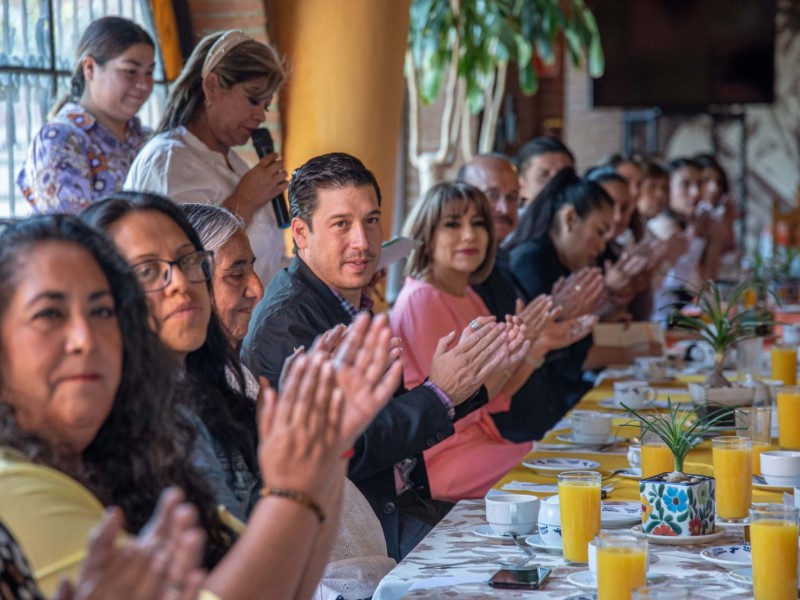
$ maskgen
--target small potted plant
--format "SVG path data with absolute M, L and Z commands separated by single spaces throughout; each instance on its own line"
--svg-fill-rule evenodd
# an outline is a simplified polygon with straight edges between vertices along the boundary
M 638 411 L 623 405 L 640 425 L 642 434 L 650 433 L 661 439 L 671 452 L 674 460 L 673 472 L 660 474 L 640 480 L 640 495 L 642 507 L 642 531 L 647 534 L 685 537 L 705 535 L 713 532 L 715 525 L 715 481 L 713 477 L 684 473 L 684 462 L 688 452 L 698 444 L 709 429 L 717 424 L 726 414 L 721 411 L 709 414 L 703 418 L 695 417 L 691 410 L 683 410 L 668 399 L 668 414 Z
M 755 287 L 760 287 L 758 282 L 746 282 L 736 285 L 724 299 L 719 283 L 710 280 L 700 289 L 685 288 L 681 291 L 697 298 L 696 309 L 694 313 L 676 310 L 671 319 L 671 325 L 677 329 L 694 333 L 714 351 L 714 368 L 705 381 L 708 387 L 731 387 L 731 383 L 722 375 L 726 357 L 729 351 L 737 342 L 763 334 L 760 329 L 771 324 L 769 318 L 751 308 L 744 308 L 746 295 Z M 680 308 L 676 303 L 675 308 Z
M 764 329 L 772 323 L 769 315 L 754 308 L 745 308 L 747 296 L 756 288 L 764 286 L 755 281 L 746 282 L 736 285 L 724 299 L 719 283 L 709 281 L 700 289 L 687 288 L 682 291 L 697 297 L 694 314 L 679 310 L 673 315 L 671 322 L 675 328 L 696 334 L 714 353 L 713 369 L 703 384 L 689 383 L 689 389 L 699 417 L 703 417 L 722 407 L 739 407 L 751 405 L 756 391 L 754 387 L 732 384 L 723 374 L 724 363 L 729 352 L 738 342 L 764 334 Z M 727 424 L 733 425 L 733 417 L 728 409 Z

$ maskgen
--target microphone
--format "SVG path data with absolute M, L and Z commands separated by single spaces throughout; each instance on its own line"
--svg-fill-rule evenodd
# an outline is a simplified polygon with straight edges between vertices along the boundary
M 252 136 L 252 141 L 259 159 L 274 151 L 274 142 L 268 129 L 260 128 L 253 131 Z M 278 227 L 282 229 L 288 228 L 291 222 L 288 205 L 282 193 L 270 200 L 274 211 Z

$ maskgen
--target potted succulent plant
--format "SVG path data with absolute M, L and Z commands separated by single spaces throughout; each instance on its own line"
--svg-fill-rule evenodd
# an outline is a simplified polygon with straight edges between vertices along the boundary
M 688 452 L 698 444 L 709 429 L 717 424 L 725 415 L 724 411 L 718 411 L 701 418 L 695 416 L 691 410 L 681 408 L 668 399 L 668 413 L 648 412 L 632 409 L 622 404 L 640 425 L 643 434 L 650 433 L 658 437 L 669 448 L 674 460 L 674 468 L 672 472 L 660 474 L 640 480 L 640 495 L 642 507 L 642 531 L 647 534 L 673 536 L 698 536 L 713 532 L 715 525 L 715 481 L 713 477 L 684 473 L 684 462 Z
M 763 287 L 758 281 L 750 281 L 739 284 L 724 298 L 719 284 L 709 280 L 701 289 L 683 288 L 683 292 L 697 298 L 696 311 L 676 310 L 671 318 L 670 324 L 677 329 L 697 334 L 714 352 L 714 366 L 705 383 L 709 387 L 731 387 L 731 383 L 723 375 L 724 362 L 729 351 L 737 342 L 763 334 L 760 329 L 771 325 L 771 319 L 763 313 L 744 306 L 746 297 L 754 288 Z M 674 308 L 678 309 L 681 305 L 675 304 Z

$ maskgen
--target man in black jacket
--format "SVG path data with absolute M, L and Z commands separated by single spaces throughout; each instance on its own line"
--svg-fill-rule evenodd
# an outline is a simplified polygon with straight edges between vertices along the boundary
M 308 348 L 317 336 L 339 324 L 348 324 L 359 312 L 370 309 L 371 303 L 362 293 L 376 271 L 382 240 L 379 187 L 372 173 L 357 159 L 345 154 L 330 154 L 312 159 L 295 171 L 289 189 L 292 231 L 297 255 L 292 264 L 273 279 L 256 309 L 242 348 L 243 361 L 257 374 L 263 375 L 276 387 L 285 359 L 301 346 Z M 411 391 L 400 390 L 356 443 L 348 475 L 366 497 L 383 526 L 389 555 L 399 560 L 415 546 L 449 507 L 431 500 L 422 452 L 454 433 L 453 421 L 488 401 L 482 382 L 497 365 L 499 352 L 494 351 L 500 338 L 487 326 L 448 349 L 458 332 L 453 332 L 439 343 L 427 382 Z

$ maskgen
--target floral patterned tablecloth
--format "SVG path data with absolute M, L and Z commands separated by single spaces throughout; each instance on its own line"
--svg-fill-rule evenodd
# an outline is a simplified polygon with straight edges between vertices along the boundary
M 445 519 L 401 562 L 384 579 L 373 596 L 374 600 L 449 598 L 490 599 L 541 598 L 564 599 L 583 591 L 566 580 L 571 574 L 586 570 L 585 567 L 568 566 L 561 556 L 540 552 L 531 564 L 538 563 L 552 569 L 551 577 L 543 589 L 535 592 L 492 589 L 486 582 L 500 567 L 499 562 L 518 559 L 524 556 L 516 546 L 496 543 L 472 533 L 477 527 L 486 523 L 484 501 L 460 501 Z M 724 537 L 706 545 L 676 546 L 650 544 L 651 561 L 650 572 L 668 575 L 670 585 L 691 587 L 696 597 L 704 599 L 724 598 L 728 600 L 752 598 L 752 590 L 740 587 L 729 579 L 726 570 L 700 558 L 699 553 L 704 547 L 742 543 L 742 528 L 730 528 Z M 444 569 L 433 567 L 461 563 Z

